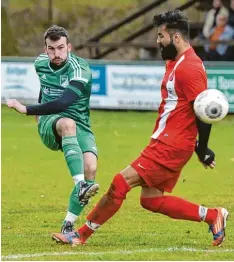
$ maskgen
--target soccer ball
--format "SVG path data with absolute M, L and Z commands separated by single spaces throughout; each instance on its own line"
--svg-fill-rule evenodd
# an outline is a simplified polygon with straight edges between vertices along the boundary
M 194 102 L 194 110 L 197 117 L 202 121 L 206 123 L 211 124 L 221 121 L 227 114 L 228 113 L 229 105 L 228 101 L 225 95 L 220 91 L 216 89 L 209 89 L 200 93 L 196 98 Z

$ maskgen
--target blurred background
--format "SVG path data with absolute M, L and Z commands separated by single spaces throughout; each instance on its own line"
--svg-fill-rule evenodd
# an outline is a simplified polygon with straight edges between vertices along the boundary
M 177 8 L 182 10 L 189 16 L 191 31 L 190 35 L 192 45 L 203 60 L 234 61 L 233 51 L 234 29 L 234 0 L 209 0 L 205 1 L 187 0 L 122 0 L 118 1 L 106 0 L 99 0 L 95 1 L 89 0 L 84 1 L 74 0 L 3 0 L 1 3 L 2 15 L 2 56 L 36 56 L 43 51 L 43 35 L 46 29 L 53 24 L 57 24 L 64 27 L 69 31 L 74 50 L 81 56 L 88 58 L 98 59 L 131 60 L 156 60 L 161 59 L 157 52 L 156 41 L 156 33 L 152 25 L 152 17 L 157 13 Z M 211 41 L 222 41 L 228 42 L 221 46 L 205 44 Z M 225 29 L 219 34 L 213 34 L 221 27 Z
M 68 30 L 73 48 L 73 52 L 89 61 L 93 75 L 93 84 L 91 102 L 91 108 L 112 109 L 139 109 L 156 110 L 161 100 L 160 91 L 161 81 L 164 74 L 164 63 L 161 59 L 160 53 L 156 44 L 156 37 L 157 33 L 152 22 L 154 14 L 174 9 L 180 9 L 189 17 L 190 25 L 190 41 L 196 52 L 204 62 L 207 70 L 209 88 L 217 88 L 224 92 L 229 99 L 230 111 L 234 113 L 234 0 L 123 0 L 116 1 L 110 0 L 65 0 L 4 0 L 1 2 L 2 22 L 2 102 L 11 97 L 17 98 L 25 103 L 37 102 L 40 85 L 34 70 L 33 62 L 38 55 L 44 51 L 44 42 L 43 35 L 47 28 L 54 24 L 64 27 Z

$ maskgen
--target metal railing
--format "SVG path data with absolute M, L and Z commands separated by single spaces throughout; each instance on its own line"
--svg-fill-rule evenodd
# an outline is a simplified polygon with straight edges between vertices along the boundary
M 114 51 L 115 51 L 120 47 L 124 45 L 124 43 L 129 42 L 144 34 L 148 32 L 154 28 L 154 26 L 153 22 L 149 24 L 148 24 L 132 34 L 131 34 L 120 42 L 119 41 L 119 46 L 113 42 L 112 47 L 109 43 L 110 48 L 100 53 L 99 49 L 100 47 L 104 47 L 105 43 L 97 43 L 95 51 L 96 53 L 93 57 L 92 54 L 92 50 L 90 50 L 91 58 L 94 59 L 99 59 Z M 84 44 L 80 45 L 79 48 L 88 47 L 94 46 L 96 41 L 100 40 L 100 36 L 103 37 L 103 36 L 108 34 L 117 28 L 121 27 L 119 26 L 114 29 L 114 25 L 112 30 L 107 30 L 105 33 L 103 32 L 90 39 Z M 190 1 L 176 8 L 182 11 L 190 7 L 196 3 L 201 1 L 199 0 L 190 0 Z M 154 8 L 155 7 L 159 5 L 165 1 L 157 1 L 156 0 Z M 140 13 L 137 17 L 141 15 L 142 15 L 139 10 L 139 14 Z M 148 9 L 147 7 L 147 12 L 150 11 L 149 7 Z M 132 47 L 136 44 L 132 43 Z M 147 47 L 143 45 L 142 45 L 142 47 Z M 77 47 L 76 50 L 78 50 Z M 121 26 L 123 25 L 122 23 Z

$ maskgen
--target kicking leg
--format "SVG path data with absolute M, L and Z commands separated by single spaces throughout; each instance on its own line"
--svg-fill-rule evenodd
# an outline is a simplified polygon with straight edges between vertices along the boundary
M 144 184 L 144 181 L 133 168 L 129 166 L 121 172 L 114 177 L 112 182 L 106 194 L 103 195 L 103 196 L 91 212 L 87 216 L 88 221 L 80 228 L 75 232 L 69 235 L 58 233 L 53 233 L 51 237 L 55 240 L 58 240 L 64 243 L 70 244 L 73 246 L 80 244 L 85 243 L 87 240 L 96 230 L 98 228 L 111 218 L 120 208 L 128 192 L 134 187 L 139 186 Z
M 73 225 L 75 221 L 82 211 L 84 206 L 86 205 L 91 197 L 96 194 L 99 187 L 97 184 L 89 184 L 85 182 L 84 173 L 84 165 L 83 154 L 80 148 L 79 144 L 77 140 L 76 127 L 76 123 L 72 119 L 66 118 L 62 118 L 57 121 L 56 125 L 56 129 L 57 133 L 62 139 L 62 147 L 67 165 L 74 181 L 75 186 L 70 196 L 69 206 L 66 217 L 63 223 L 61 231 L 66 233 L 73 231 Z

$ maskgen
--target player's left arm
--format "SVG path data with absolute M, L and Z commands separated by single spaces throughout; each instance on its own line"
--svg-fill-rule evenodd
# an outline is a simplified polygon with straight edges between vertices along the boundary
M 214 168 L 216 164 L 215 161 L 215 154 L 212 150 L 208 148 L 208 143 L 212 126 L 213 125 L 209 124 L 203 122 L 199 119 L 196 116 L 196 121 L 198 132 L 198 140 L 195 147 L 195 151 L 200 161 L 204 166 L 205 168 L 210 167 L 210 168 Z M 193 106 L 193 102 L 191 102 L 192 104 Z
M 188 65 L 179 75 L 178 73 L 180 83 L 184 94 L 187 100 L 191 103 L 192 107 L 195 100 L 198 94 L 207 89 L 207 79 L 204 68 Z M 200 161 L 206 169 L 207 167 L 214 168 L 215 166 L 215 155 L 212 150 L 208 148 L 208 143 L 211 131 L 212 126 L 211 124 L 207 124 L 203 122 L 196 117 L 196 123 L 198 131 L 198 139 L 196 144 L 195 151 L 197 154 Z

